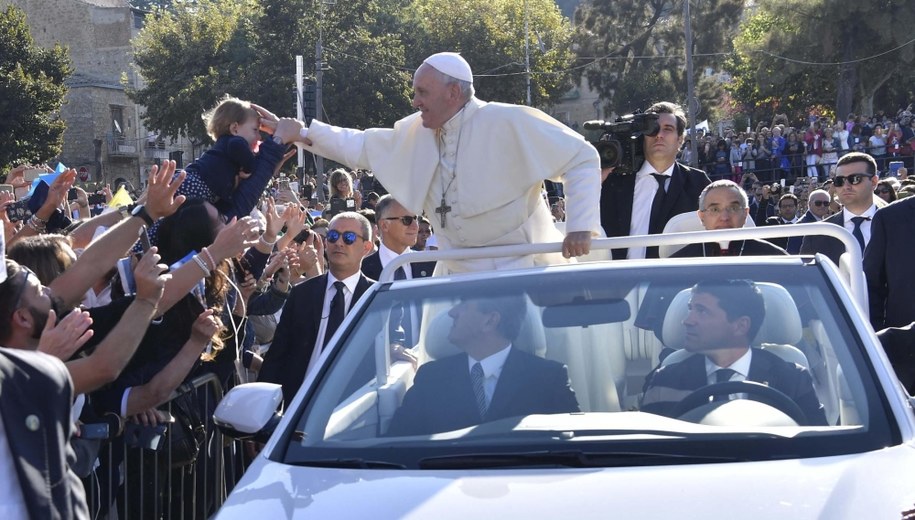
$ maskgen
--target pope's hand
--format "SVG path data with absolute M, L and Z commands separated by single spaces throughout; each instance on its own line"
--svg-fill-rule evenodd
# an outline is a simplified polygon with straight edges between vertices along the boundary
M 569 258 L 581 256 L 588 254 L 590 251 L 591 239 L 591 233 L 588 231 L 579 231 L 577 232 L 569 232 L 566 236 L 563 242 L 563 255 L 565 258 Z

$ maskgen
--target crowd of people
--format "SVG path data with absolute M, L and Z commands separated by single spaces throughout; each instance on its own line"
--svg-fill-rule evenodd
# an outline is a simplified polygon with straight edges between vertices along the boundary
M 700 130 L 696 135 L 697 155 L 694 161 L 691 156 L 690 139 L 686 141 L 681 156 L 682 162 L 699 165 L 712 179 L 727 179 L 737 181 L 742 174 L 752 172 L 763 182 L 772 183 L 784 179 L 791 185 L 798 177 L 816 177 L 822 181 L 833 174 L 839 157 L 850 152 L 863 152 L 875 157 L 880 172 L 894 171 L 898 167 L 913 168 L 913 150 L 912 139 L 915 135 L 915 119 L 910 105 L 893 113 L 881 111 L 872 116 L 849 114 L 845 121 L 835 121 L 826 117 L 811 116 L 806 125 L 790 125 L 784 116 L 776 116 L 769 126 L 760 124 L 755 131 L 725 131 L 723 135 L 714 135 Z
M 838 126 L 815 120 L 804 133 L 778 124 L 750 135 L 732 134 L 718 141 L 700 135 L 700 170 L 683 163 L 686 118 L 679 105 L 659 101 L 645 112 L 658 120 L 658 132 L 644 137 L 645 162 L 632 176 L 600 169 L 596 150 L 579 135 L 534 108 L 481 102 L 474 96 L 471 67 L 456 53 L 441 53 L 428 58 L 414 75 L 414 113 L 388 129 L 354 130 L 278 117 L 260 106 L 227 96 L 203 116 L 215 145 L 182 171 L 169 160 L 151 171 L 148 185 L 133 204 L 93 212 L 82 189 L 69 201 L 77 172 L 66 170 L 29 195 L 30 214 L 12 218 L 13 194 L 1 193 L 5 261 L 0 282 L 0 385 L 28 384 L 3 367 L 15 363 L 46 373 L 36 384 L 49 410 L 35 427 L 31 410 L 1 407 L 0 450 L 7 444 L 21 454 L 0 467 L 0 482 L 18 483 L 1 492 L 7 517 L 89 517 L 84 488 L 91 480 L 103 493 L 92 502 L 92 516 L 145 517 L 152 510 L 203 516 L 213 513 L 214 497 L 181 500 L 196 493 L 185 481 L 131 478 L 128 461 L 161 459 L 160 451 L 169 451 L 169 472 L 193 474 L 192 482 L 214 477 L 191 471 L 212 459 L 222 448 L 212 446 L 210 418 L 219 395 L 239 383 L 256 380 L 281 384 L 287 405 L 349 310 L 392 260 L 411 251 L 562 241 L 562 255 L 414 264 L 395 273 L 395 279 L 563 262 L 588 253 L 592 237 L 658 234 L 675 215 L 696 211 L 706 228 L 739 227 L 750 217 L 760 226 L 824 220 L 846 226 L 859 239 L 873 288 L 872 306 L 898 298 L 891 280 L 902 267 L 877 259 L 876 243 L 887 249 L 879 209 L 915 191 L 904 166 L 891 177 L 879 174 L 898 153 L 911 159 L 911 114 L 904 110 L 899 121 L 853 117 Z M 280 172 L 295 144 L 345 165 L 324 175 L 290 179 Z M 415 363 L 419 321 L 415 311 L 406 307 L 393 325 L 392 356 Z M 829 245 L 783 242 L 740 246 L 735 254 L 824 253 Z M 21 424 L 54 432 L 55 450 L 50 452 L 9 426 Z M 613 250 L 613 258 L 658 258 L 658 248 Z M 881 313 L 875 327 L 902 325 L 915 316 Z M 726 245 L 700 246 L 679 255 L 728 254 Z M 188 387 L 188 381 L 211 375 L 219 387 Z M 247 454 L 230 447 L 220 454 L 245 465 Z M 23 167 L 9 172 L 7 182 L 24 187 Z M 168 500 L 149 492 L 151 484 L 168 488 Z M 138 506 L 137 495 L 159 503 L 156 509 Z M 35 468 L 52 477 L 36 480 Z

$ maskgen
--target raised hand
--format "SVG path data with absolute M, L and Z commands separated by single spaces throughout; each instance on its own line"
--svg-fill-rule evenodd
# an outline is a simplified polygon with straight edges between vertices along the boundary
M 266 221 L 266 228 L 264 232 L 264 238 L 269 242 L 273 241 L 286 223 L 286 209 L 285 207 L 281 213 L 277 208 L 276 203 L 272 197 L 268 197 L 267 200 L 265 215 Z
M 57 324 L 56 312 L 50 309 L 47 320 L 39 341 L 38 350 L 47 354 L 54 356 L 63 361 L 69 360 L 75 352 L 79 350 L 94 334 L 93 330 L 89 329 L 92 323 L 89 313 L 79 310 L 72 311 Z
M 134 277 L 137 289 L 136 300 L 150 303 L 154 308 L 158 306 L 159 301 L 163 294 L 166 282 L 171 278 L 171 274 L 164 274 L 168 268 L 166 265 L 158 263 L 161 257 L 157 253 L 157 247 L 151 247 L 142 257 L 134 269 Z
M 174 175 L 176 164 L 172 159 L 163 162 L 161 167 L 153 166 L 150 173 L 147 191 L 147 200 L 145 206 L 148 213 L 154 220 L 171 215 L 185 202 L 185 195 L 175 195 L 179 186 L 183 183 L 187 173 L 181 171 L 178 175 Z
M 77 171 L 74 169 L 68 169 L 62 173 L 50 184 L 47 198 L 39 211 L 42 213 L 41 218 L 45 218 L 56 209 L 61 207 L 66 202 L 69 189 L 73 186 L 77 176 Z
M 236 256 L 252 245 L 256 244 L 260 236 L 260 232 L 258 228 L 258 222 L 250 217 L 244 217 L 240 219 L 233 218 L 218 234 L 212 245 L 207 248 L 217 261 Z
M 214 309 L 206 309 L 199 315 L 192 326 L 191 340 L 199 344 L 203 347 L 223 328 L 222 322 L 215 314 Z

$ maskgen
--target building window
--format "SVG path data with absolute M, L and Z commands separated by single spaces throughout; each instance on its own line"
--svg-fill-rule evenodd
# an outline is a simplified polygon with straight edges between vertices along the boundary
M 122 143 L 125 137 L 124 133 L 123 106 L 110 105 L 111 121 L 111 131 L 113 136 L 117 142 Z

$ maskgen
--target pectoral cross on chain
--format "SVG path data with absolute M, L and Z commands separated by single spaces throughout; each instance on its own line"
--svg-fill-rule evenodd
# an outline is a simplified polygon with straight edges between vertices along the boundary
M 440 206 L 435 209 L 435 212 L 440 215 L 440 220 L 442 228 L 446 227 L 447 213 L 451 212 L 452 208 L 451 206 L 446 205 L 446 201 L 444 195 L 441 200 Z

